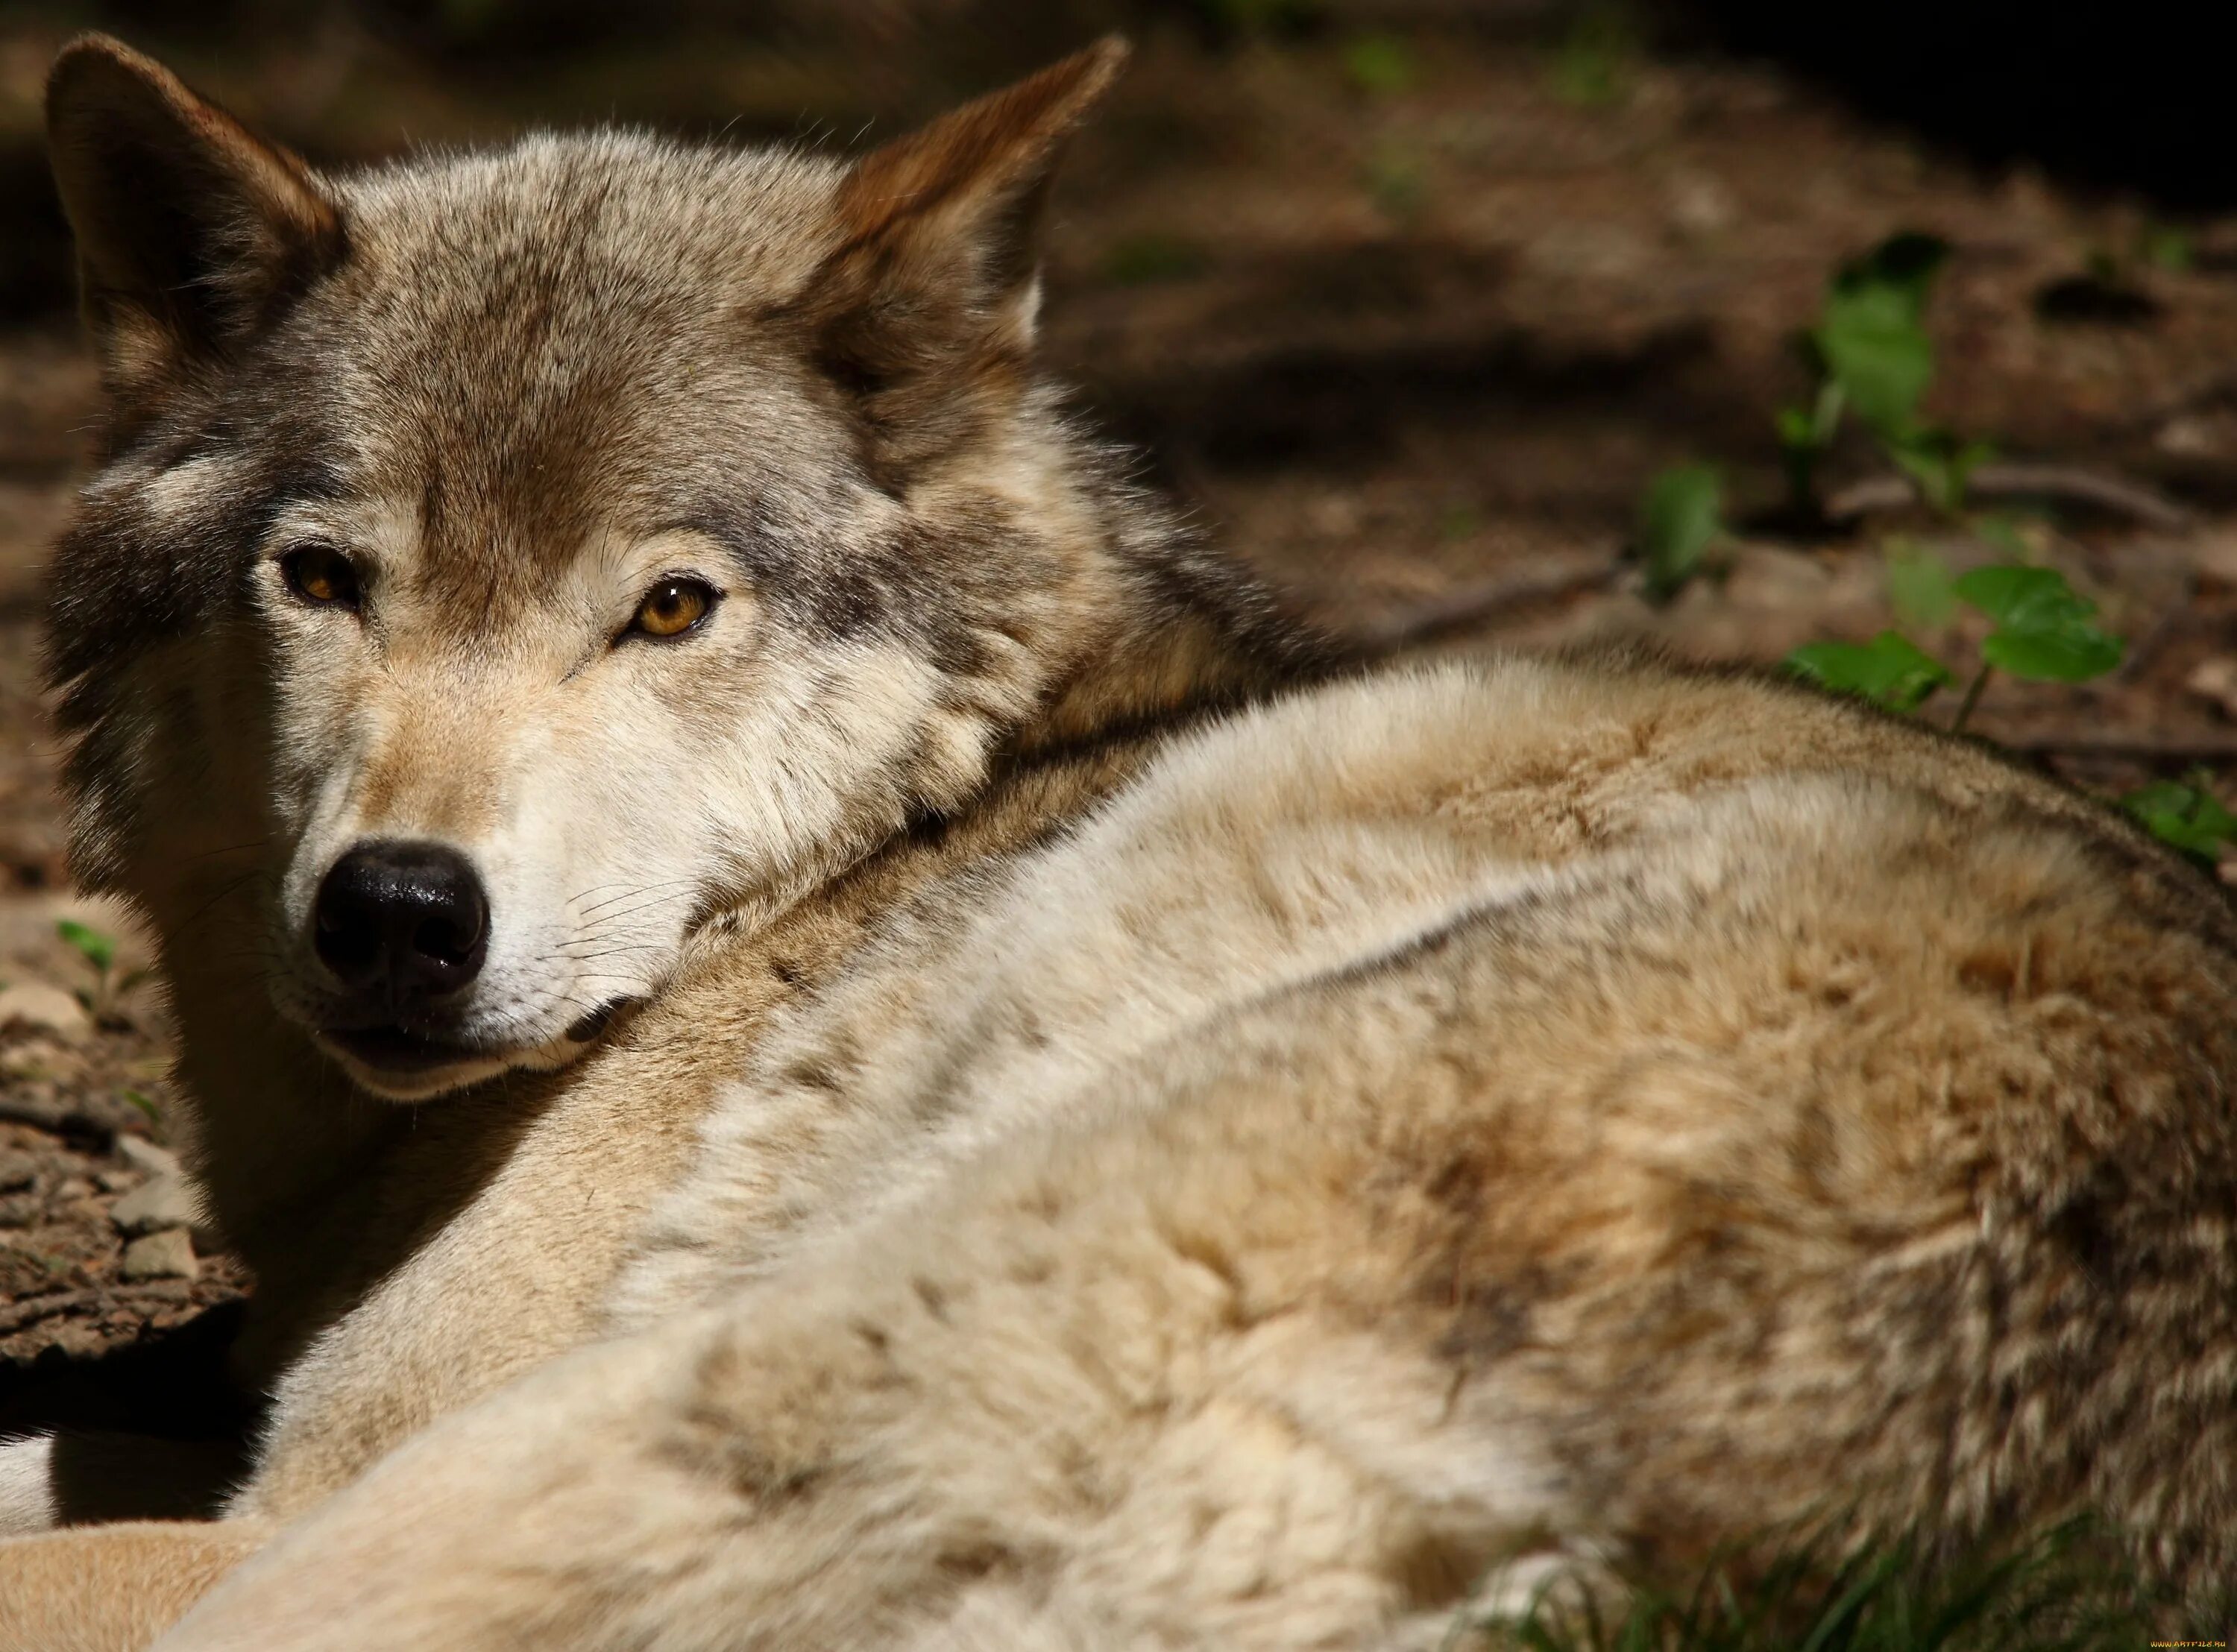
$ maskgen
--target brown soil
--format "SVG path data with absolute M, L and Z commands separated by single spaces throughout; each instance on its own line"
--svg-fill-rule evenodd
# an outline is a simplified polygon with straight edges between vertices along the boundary
M 2059 461 L 2160 490 L 2188 512 L 2178 527 L 2074 507 L 2029 521 L 2029 543 L 2095 597 L 2131 649 L 2115 675 L 2079 688 L 1993 683 L 1976 722 L 2079 783 L 2114 791 L 2202 763 L 2237 795 L 2237 220 L 2190 224 L 2187 268 L 2138 257 L 2152 225 L 2135 205 L 2066 194 L 2025 173 L 1989 178 L 1863 124 L 1769 69 L 1710 60 L 1619 60 L 1612 101 L 1578 103 L 1547 46 L 1481 30 L 1407 36 L 1408 86 L 1370 94 L 1354 82 L 1343 28 L 1302 43 L 1247 43 L 1219 54 L 1178 33 L 1154 35 L 1107 119 L 1081 140 L 1059 198 L 1050 257 L 1049 352 L 1104 422 L 1138 444 L 1214 533 L 1344 625 L 1390 634 L 1422 629 L 1544 646 L 1608 635 L 1653 636 L 1695 656 L 1771 663 L 1805 640 L 1865 637 L 1891 622 L 1882 549 L 1900 533 L 1962 564 L 1998 555 L 1961 526 L 1900 511 L 1807 539 L 1744 530 L 1723 573 L 1653 609 L 1624 557 L 1638 499 L 1658 467 L 1697 457 L 1725 467 L 1739 522 L 1766 520 L 1779 495 L 1772 412 L 1804 388 L 1788 339 L 1811 319 L 1833 266 L 1900 227 L 1937 231 L 1957 247 L 1931 314 L 1941 365 L 1934 415 L 2016 457 Z M 241 1292 L 238 1271 L 212 1257 L 195 1280 L 122 1280 L 109 1205 L 133 1180 L 116 1136 L 165 1134 L 164 1024 L 148 987 L 106 992 L 53 927 L 72 912 L 116 934 L 125 920 L 69 896 L 35 657 L 36 568 L 63 513 L 95 398 L 89 369 L 65 319 L 41 313 L 0 337 L 0 987 L 28 980 L 85 991 L 101 1014 L 78 1031 L 0 1026 L 0 1433 L 20 1396 Z M 693 124 L 735 96 L 755 129 L 782 128 L 778 109 L 845 109 L 847 92 L 887 111 L 927 98 L 906 76 L 795 56 L 778 72 L 693 52 L 688 63 L 544 62 L 495 94 L 345 41 L 340 67 L 271 53 L 211 62 L 234 101 L 338 154 L 509 127 L 525 116 L 670 109 Z M 26 153 L 29 101 L 59 29 L 0 23 L 0 141 Z M 1831 466 L 1836 485 L 1883 468 L 1860 444 Z M 51 269 L 10 281 L 24 292 L 61 288 Z M 1924 638 L 1961 660 L 1970 638 Z

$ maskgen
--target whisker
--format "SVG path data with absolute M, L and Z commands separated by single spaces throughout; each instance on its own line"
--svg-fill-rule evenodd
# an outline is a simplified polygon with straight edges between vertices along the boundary
M 571 951 L 564 954 L 571 963 L 583 964 L 637 951 L 659 951 L 663 949 L 654 943 L 619 944 L 588 953 L 575 953 Z
M 273 840 L 269 833 L 259 839 L 245 843 L 205 851 L 184 858 L 188 861 L 198 861 L 266 846 Z
M 616 881 L 593 886 L 570 898 L 566 904 L 571 905 L 605 891 L 617 890 L 623 892 L 623 897 L 665 886 L 660 883 L 647 885 L 624 881 Z M 687 879 L 675 879 L 668 882 L 682 882 Z
M 218 890 L 211 898 L 186 918 L 181 927 L 189 926 L 211 909 L 247 884 L 263 875 L 261 868 L 252 870 L 231 880 Z
M 639 886 L 609 898 L 584 910 L 581 916 L 586 918 L 594 913 L 635 896 L 648 894 L 656 890 L 675 889 L 679 885 L 688 885 L 696 883 L 696 879 L 682 878 Z M 675 896 L 663 896 L 659 898 L 675 898 Z
M 638 905 L 617 913 L 610 913 L 598 920 L 601 925 L 617 924 L 673 901 L 692 898 L 696 894 L 696 887 L 686 887 L 667 894 L 652 897 Z

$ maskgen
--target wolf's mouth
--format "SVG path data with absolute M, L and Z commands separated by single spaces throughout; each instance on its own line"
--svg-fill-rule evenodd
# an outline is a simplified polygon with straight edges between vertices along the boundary
M 398 1022 L 374 1025 L 323 1026 L 316 1029 L 316 1041 L 358 1070 L 360 1082 L 381 1092 L 401 1097 L 423 1097 L 519 1063 L 542 1069 L 563 1065 L 601 1039 L 617 1019 L 625 1018 L 642 1001 L 624 996 L 599 1005 L 569 1026 L 558 1039 L 538 1047 L 472 1042 L 416 1030 Z
M 490 1059 L 493 1052 L 483 1047 L 420 1035 L 397 1025 L 358 1029 L 325 1029 L 319 1035 L 324 1041 L 369 1070 L 383 1074 L 419 1075 Z

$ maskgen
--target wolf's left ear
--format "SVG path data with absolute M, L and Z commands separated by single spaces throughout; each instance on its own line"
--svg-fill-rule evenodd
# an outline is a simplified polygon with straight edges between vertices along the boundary
M 826 361 L 841 378 L 874 394 L 951 366 L 1026 350 L 1033 340 L 1038 293 L 1038 232 L 1061 142 L 1114 82 L 1130 54 L 1125 43 L 1114 36 L 872 152 L 855 166 L 837 192 L 841 245 L 821 272 L 808 302 L 821 320 Z
M 151 390 L 190 358 L 223 354 L 254 331 L 285 299 L 341 256 L 344 235 L 340 214 L 300 158 L 254 135 L 165 69 L 109 36 L 89 34 L 66 44 L 49 76 L 46 109 L 53 173 L 78 247 L 82 303 L 112 395 Z

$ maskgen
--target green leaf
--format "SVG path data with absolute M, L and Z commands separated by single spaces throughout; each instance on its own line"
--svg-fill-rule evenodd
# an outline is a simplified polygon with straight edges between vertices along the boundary
M 2125 653 L 2123 642 L 2088 625 L 2067 635 L 1995 631 L 1982 642 L 1982 656 L 1990 664 L 2025 680 L 2080 682 L 2102 676 L 2118 667 Z
M 2200 786 L 2173 780 L 2161 780 L 2131 792 L 2121 800 L 2123 807 L 2144 823 L 2156 836 L 2185 852 L 2211 859 L 2216 857 L 2224 843 L 2237 843 L 2237 818 L 2214 795 Z
M 158 1125 L 162 1123 L 161 1109 L 156 1102 L 144 1093 L 134 1089 L 126 1089 L 121 1091 L 122 1099 L 144 1115 L 151 1122 Z
M 1963 507 L 1970 477 L 1979 465 L 1994 457 L 1994 450 L 1989 444 L 1964 439 L 1941 427 L 1916 427 L 1883 436 L 1884 445 L 1895 464 L 1915 481 L 1929 506 L 1946 515 L 1955 515 Z
M 2162 226 L 2153 229 L 2145 235 L 2143 251 L 2146 260 L 2157 268 L 2173 273 L 2184 273 L 2193 268 L 2196 261 L 2194 242 L 2191 235 L 2179 228 Z
M 1891 539 L 1886 548 L 1886 575 L 1890 600 L 1898 619 L 1908 628 L 1935 629 L 1948 624 L 1958 603 L 1949 568 L 1936 553 L 1905 538 Z
M 77 921 L 65 918 L 57 921 L 56 931 L 62 940 L 74 948 L 98 971 L 105 972 L 114 964 L 118 944 L 114 938 Z
M 1822 642 L 1796 648 L 1785 660 L 1790 669 L 1834 691 L 1858 695 L 1897 711 L 1913 711 L 1935 691 L 1954 681 L 1948 668 L 1894 631 L 1884 631 L 1865 645 Z
M 1932 344 L 1913 317 L 1884 293 L 1870 293 L 1830 301 L 1818 339 L 1830 372 L 1864 423 L 1877 431 L 1898 431 L 1910 423 L 1934 374 Z
M 1389 34 L 1376 33 L 1357 36 L 1344 48 L 1343 60 L 1347 76 L 1356 89 L 1371 95 L 1386 96 L 1404 92 L 1414 84 L 1417 75 L 1412 52 L 1404 42 Z
M 1819 384 L 1811 406 L 1782 408 L 1777 415 L 1777 426 L 1791 503 L 1806 517 L 1819 514 L 1815 486 L 1816 464 L 1832 445 L 1846 406 L 1846 395 L 1838 382 L 1828 377 L 1821 352 L 1805 337 L 1805 354 Z
M 2096 604 L 2075 591 L 2064 576 L 2054 569 L 2001 563 L 1972 569 L 1953 582 L 1953 589 L 1959 598 L 1989 616 L 2000 629 L 2025 633 L 2054 633 L 2072 623 L 2088 621 L 2096 611 Z
M 1674 594 L 1699 570 L 1705 552 L 1723 535 L 1721 478 L 1713 466 L 1690 464 L 1669 467 L 1655 476 L 1642 503 L 1639 528 L 1639 549 L 1646 569 L 1648 594 L 1658 601 Z
M 1948 245 L 1933 237 L 1908 233 L 1895 237 L 1838 272 L 1828 293 L 1823 319 L 1810 339 L 1826 371 L 1867 425 L 1884 435 L 1904 432 L 1914 424 L 1917 408 L 1934 375 L 1934 353 L 1922 319 L 1933 279 L 1947 255 Z
M 2074 591 L 2062 576 L 2052 569 L 1999 563 L 1972 570 L 1953 582 L 1957 596 L 1990 616 L 1996 627 L 1982 643 L 1982 655 L 1990 664 L 2027 680 L 2078 682 L 2101 676 L 2116 668 L 2125 655 L 2125 644 L 2094 623 L 2096 605 Z

